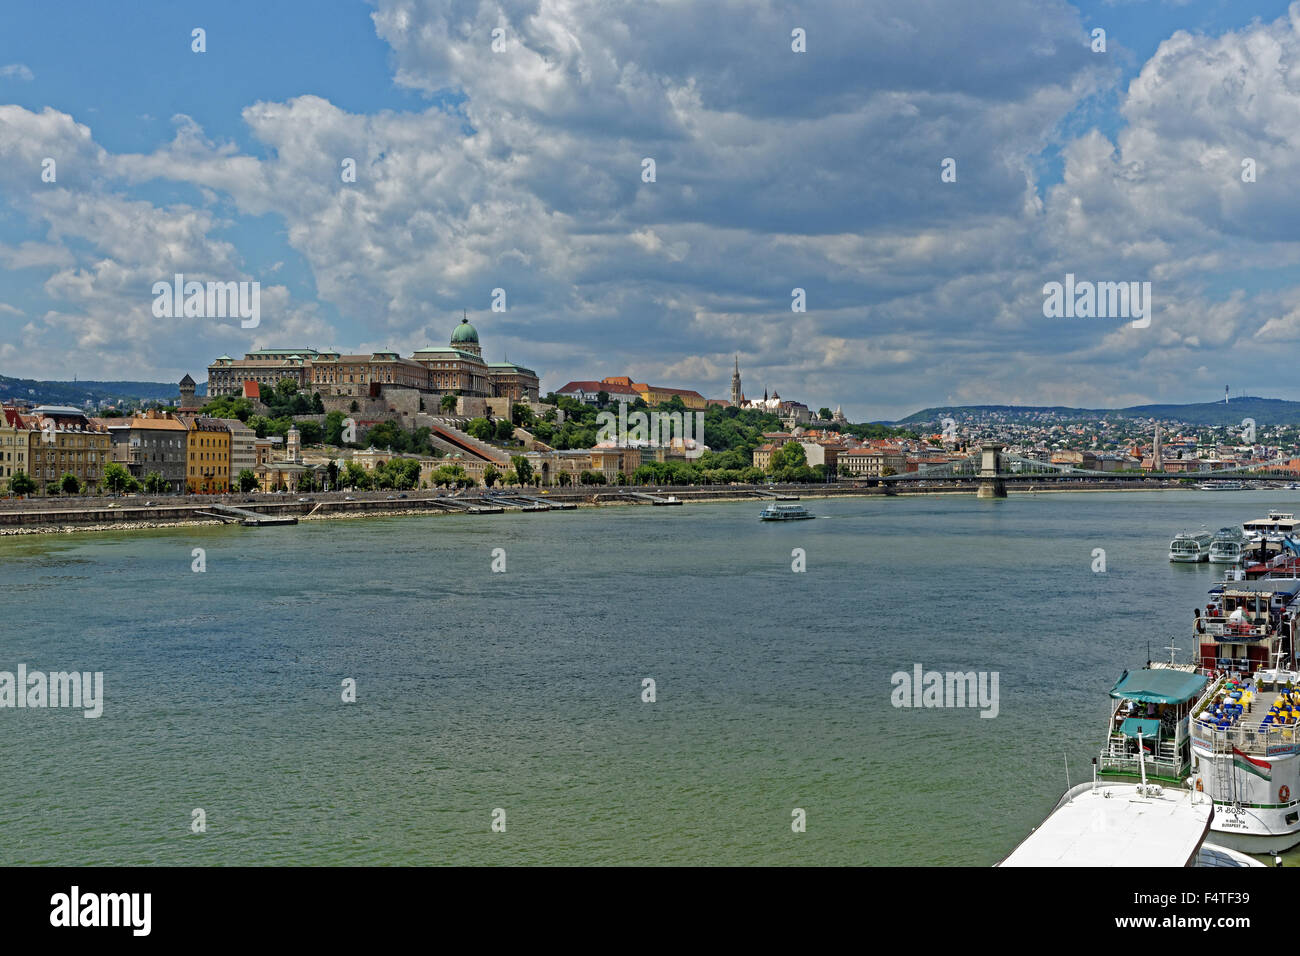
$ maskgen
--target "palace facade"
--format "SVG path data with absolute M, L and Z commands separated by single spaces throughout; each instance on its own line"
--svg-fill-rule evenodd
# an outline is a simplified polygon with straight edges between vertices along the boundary
M 310 349 L 263 349 L 246 353 L 242 361 L 223 354 L 208 367 L 208 396 L 244 396 L 246 383 L 253 382 L 262 387 L 274 387 L 281 379 L 290 378 L 302 390 L 328 396 L 377 397 L 384 386 L 409 388 L 432 394 L 507 399 L 520 402 L 538 401 L 541 384 L 535 370 L 509 362 L 485 363 L 477 332 L 466 317 L 454 330 L 447 346 L 419 348 L 411 358 L 401 358 L 396 352 L 384 351 L 367 354 L 348 354 Z

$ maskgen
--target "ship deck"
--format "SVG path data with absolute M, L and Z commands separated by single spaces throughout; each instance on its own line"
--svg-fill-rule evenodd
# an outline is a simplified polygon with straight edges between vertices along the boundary
M 1213 818 L 1212 802 L 1201 794 L 1174 789 L 1144 788 L 1127 784 L 1081 784 L 1067 793 L 1054 812 L 999 865 L 1004 867 L 1033 866 L 1096 866 L 1103 867 L 1186 866 L 1193 861 Z
M 1271 732 L 1284 731 L 1289 738 L 1300 722 L 1300 691 L 1287 691 L 1284 686 L 1266 682 L 1270 672 L 1261 670 L 1254 678 L 1234 682 L 1231 678 L 1222 678 L 1208 689 L 1203 699 L 1204 705 L 1193 713 L 1194 724 L 1201 728 L 1224 731 L 1235 731 L 1233 745 L 1248 751 L 1255 749 L 1250 745 L 1257 736 L 1269 737 Z

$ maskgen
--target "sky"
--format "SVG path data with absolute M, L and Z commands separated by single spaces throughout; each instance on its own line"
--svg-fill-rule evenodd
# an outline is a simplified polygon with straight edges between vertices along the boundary
M 571 380 L 620 375 L 726 398 L 737 355 L 748 398 L 769 389 L 817 408 L 841 406 L 852 420 L 890 420 L 936 404 L 1122 405 L 1216 400 L 1231 392 L 1300 400 L 1295 361 L 1300 325 L 1300 2 L 1117 0 L 1073 4 L 1051 0 L 854 0 L 612 3 L 589 0 L 313 0 L 119 3 L 6 0 L 0 7 L 0 374 L 38 379 L 203 380 L 212 359 L 264 347 L 402 351 L 445 343 L 466 309 L 489 361 L 510 360 L 537 370 L 545 393 Z M 237 317 L 157 317 L 153 285 L 179 274 L 196 281 L 260 283 L 260 324 L 246 329 Z M 1150 282 L 1151 319 L 1045 316 L 1045 286 L 1069 276 L 1088 282 Z

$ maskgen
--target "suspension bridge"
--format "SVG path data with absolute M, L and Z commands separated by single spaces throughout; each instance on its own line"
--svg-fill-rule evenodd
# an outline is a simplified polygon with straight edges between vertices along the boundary
M 1124 481 L 1193 479 L 1198 481 L 1207 480 L 1252 478 L 1297 480 L 1297 473 L 1288 466 L 1292 459 L 1284 458 L 1224 468 L 1215 468 L 1192 471 L 1128 471 L 1089 469 L 1069 464 L 1053 463 L 1006 452 L 1001 442 L 984 442 L 969 456 L 960 460 L 919 466 L 917 470 L 883 477 L 879 481 L 888 485 L 902 485 L 922 481 L 978 484 L 979 497 L 1006 497 L 1006 481 L 1031 481 L 1037 483 L 1080 481 L 1120 482 Z

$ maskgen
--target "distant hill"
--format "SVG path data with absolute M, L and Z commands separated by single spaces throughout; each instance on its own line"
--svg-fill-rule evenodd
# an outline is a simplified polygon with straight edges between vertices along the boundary
M 1300 402 L 1256 397 L 1237 397 L 1227 403 L 1153 404 L 1114 409 L 1092 409 L 1057 406 L 983 405 L 934 407 L 923 409 L 892 424 L 902 426 L 939 421 L 945 417 L 958 419 L 999 415 L 1010 421 L 1040 419 L 1045 415 L 1065 420 L 1092 420 L 1104 418 L 1152 419 L 1175 421 L 1191 425 L 1214 426 L 1239 426 L 1244 418 L 1253 418 L 1258 425 L 1300 424 Z
M 80 407 L 88 401 L 172 401 L 180 395 L 177 383 L 117 381 L 90 381 L 64 382 L 21 379 L 0 375 L 0 402 L 21 399 L 35 403 L 69 405 Z M 197 386 L 196 394 L 206 395 L 206 383 Z

